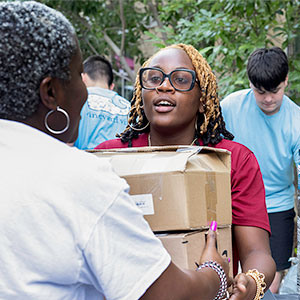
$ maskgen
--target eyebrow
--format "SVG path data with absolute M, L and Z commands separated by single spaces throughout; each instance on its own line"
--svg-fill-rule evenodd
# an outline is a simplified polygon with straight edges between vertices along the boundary
M 182 69 L 193 70 L 192 68 L 184 67 L 177 67 L 172 70 Z M 161 65 L 154 65 L 150 67 L 157 68 L 162 70 L 164 69 L 159 66 Z M 146 66 L 149 67 L 151 66 Z
M 276 92 L 282 87 L 277 87 L 274 89 L 270 90 L 270 92 Z

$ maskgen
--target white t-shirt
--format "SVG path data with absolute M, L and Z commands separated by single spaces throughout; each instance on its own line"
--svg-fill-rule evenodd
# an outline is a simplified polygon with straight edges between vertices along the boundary
M 101 160 L 93 155 L 69 146 L 29 126 L 13 121 L 0 120 L 0 266 L 0 299 L 27 300 L 69 299 L 75 300 L 94 299 L 101 300 L 104 293 L 106 299 L 139 299 L 150 285 L 157 279 L 170 263 L 170 257 L 160 242 L 153 234 L 142 214 L 126 191 L 129 186 L 113 172 L 110 164 Z

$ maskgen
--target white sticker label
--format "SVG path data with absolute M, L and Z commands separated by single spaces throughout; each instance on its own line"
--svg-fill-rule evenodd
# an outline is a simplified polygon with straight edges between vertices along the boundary
M 153 215 L 154 213 L 153 199 L 152 194 L 140 194 L 136 195 L 131 195 L 137 206 L 142 210 L 144 216 L 145 215 Z

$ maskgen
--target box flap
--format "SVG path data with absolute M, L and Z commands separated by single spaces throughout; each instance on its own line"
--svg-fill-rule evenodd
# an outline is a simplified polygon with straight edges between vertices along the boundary
M 216 152 L 217 153 L 229 153 L 231 152 L 225 149 L 215 148 L 206 146 L 202 146 L 180 145 L 176 145 L 170 146 L 172 145 L 168 146 L 162 146 L 140 147 L 119 148 L 111 149 L 97 149 L 85 150 L 85 151 L 93 153 L 102 152 L 121 152 L 119 153 L 126 152 L 161 152 L 165 151 L 180 152 L 186 151 L 202 153 Z
M 221 157 L 225 155 L 227 157 L 221 160 L 227 169 L 230 162 L 229 153 L 229 151 L 222 149 L 218 149 L 209 147 L 193 146 L 172 146 L 150 147 L 123 148 L 111 149 L 87 150 L 90 152 L 101 158 L 106 159 L 111 162 L 114 167 L 115 172 L 120 176 L 128 176 L 136 174 L 147 174 L 173 172 L 184 172 L 190 157 L 195 156 L 193 160 L 188 164 L 192 166 L 196 164 L 196 166 L 206 170 L 210 169 L 209 163 L 205 163 L 205 161 L 199 161 L 196 154 L 201 153 L 214 153 Z M 126 155 L 126 160 L 124 160 L 124 155 Z

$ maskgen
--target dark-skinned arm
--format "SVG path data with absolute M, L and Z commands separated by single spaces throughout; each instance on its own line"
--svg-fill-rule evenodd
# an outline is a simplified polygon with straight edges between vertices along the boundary
M 269 243 L 269 236 L 268 232 L 258 227 L 242 226 L 235 226 L 233 228 L 234 234 L 238 249 L 243 273 L 237 275 L 234 279 L 234 285 L 233 294 L 230 298 L 230 300 L 253 300 L 256 293 L 256 281 L 250 276 L 246 276 L 245 273 L 249 270 L 256 269 L 265 275 L 265 282 L 267 286 L 265 290 L 270 286 L 274 277 L 276 269 L 274 260 L 272 258 Z
M 149 287 L 144 295 L 139 299 L 144 300 L 201 300 L 210 300 L 214 299 L 218 292 L 220 285 L 220 279 L 216 272 L 210 268 L 205 268 L 198 271 L 183 270 L 179 269 L 176 265 L 171 262 L 171 263 L 168 267 L 154 283 Z M 207 237 L 207 243 L 201 258 L 201 263 L 210 260 L 216 261 L 223 267 L 228 279 L 229 266 L 227 261 L 221 257 L 216 248 L 216 233 L 210 230 Z

